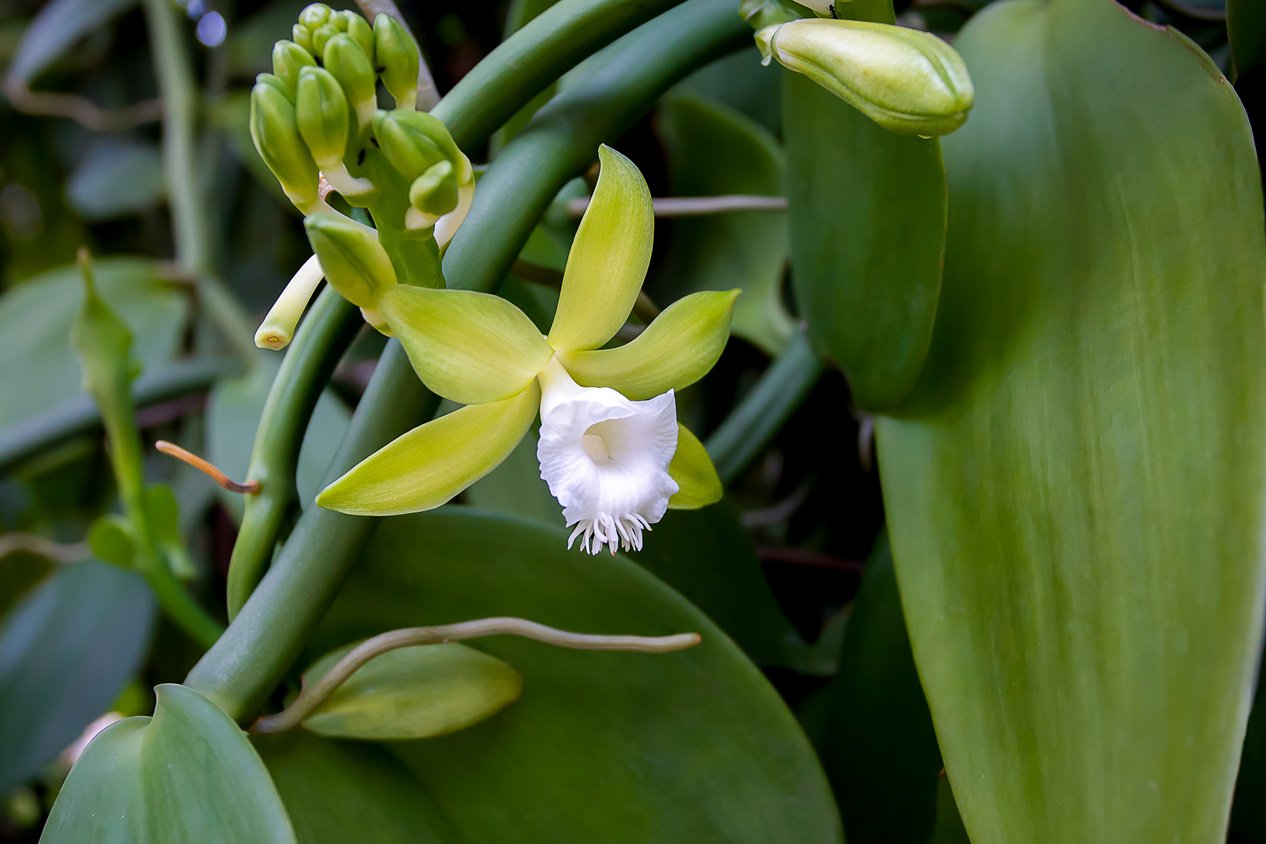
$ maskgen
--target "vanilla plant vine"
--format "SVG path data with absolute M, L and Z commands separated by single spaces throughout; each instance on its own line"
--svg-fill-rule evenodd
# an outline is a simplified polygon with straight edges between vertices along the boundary
M 443 265 L 449 288 L 491 290 L 505 275 L 534 224 L 561 186 L 588 165 L 598 145 L 627 127 L 676 80 L 727 51 L 743 46 L 747 29 L 725 0 L 693 0 L 609 49 L 593 72 L 551 101 L 519 139 L 506 148 L 480 184 L 478 201 L 450 246 Z M 372 532 L 375 521 L 312 508 L 303 514 L 271 569 L 222 638 L 195 667 L 185 681 L 239 720 L 248 720 L 288 668 L 346 576 L 360 548 Z M 508 40 L 475 68 L 432 112 L 443 120 L 459 146 L 474 146 L 514 112 L 520 104 L 573 63 L 673 3 L 590 2 L 563 0 Z M 404 432 L 435 406 L 435 398 L 422 389 L 399 345 L 390 345 L 333 464 L 340 474 L 391 438 Z M 515 75 L 502 76 L 507 66 L 515 66 Z

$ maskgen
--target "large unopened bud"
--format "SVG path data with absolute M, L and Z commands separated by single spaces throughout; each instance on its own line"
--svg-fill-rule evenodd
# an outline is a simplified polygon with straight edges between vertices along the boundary
M 951 132 L 963 124 L 973 103 L 974 91 L 964 62 L 950 46 L 932 34 L 897 26 L 870 22 L 807 18 L 761 29 L 755 36 L 767 64 L 771 58 L 788 68 L 806 76 L 850 104 L 884 128 L 897 133 L 930 136 Z
M 386 14 L 378 14 L 373 23 L 374 58 L 376 66 L 381 69 L 381 75 L 384 86 L 394 99 L 398 109 L 415 110 L 418 87 L 418 80 L 420 65 L 420 54 L 417 44 L 398 21 Z
M 290 200 L 306 214 L 321 204 L 318 194 L 318 173 L 316 165 L 299 135 L 296 120 L 294 106 L 287 96 L 280 80 L 270 74 L 261 74 L 251 93 L 250 133 L 256 148 Z
M 387 333 L 386 323 L 376 310 L 377 299 L 381 293 L 397 284 L 397 278 L 388 255 L 380 243 L 375 230 L 338 213 L 327 212 L 310 215 L 305 220 L 305 226 L 310 242 L 328 281 L 344 298 L 361 309 L 367 321 L 380 331 Z
M 379 112 L 374 121 L 374 134 L 390 164 L 407 178 L 414 179 L 440 160 L 446 160 L 453 164 L 457 184 L 461 185 L 473 182 L 473 168 L 468 158 L 460 151 L 447 128 L 438 118 L 426 112 L 408 111 Z
M 325 68 L 337 79 L 357 115 L 358 131 L 370 124 L 377 109 L 376 94 L 376 75 L 370 58 L 351 35 L 340 33 L 331 38 L 324 44 L 322 56 Z

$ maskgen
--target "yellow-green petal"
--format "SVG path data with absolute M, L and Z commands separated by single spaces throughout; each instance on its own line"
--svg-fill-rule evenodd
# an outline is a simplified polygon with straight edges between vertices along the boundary
M 644 400 L 672 389 L 679 390 L 695 382 L 710 370 L 719 358 L 729 337 L 729 328 L 734 302 L 740 290 L 698 292 L 682 298 L 660 314 L 642 334 L 627 344 L 612 349 L 558 353 L 561 363 L 580 385 L 595 387 L 612 387 L 632 400 Z
M 669 474 L 679 486 L 679 491 L 670 498 L 668 505 L 670 509 L 698 509 L 719 501 L 723 494 L 723 487 L 715 468 L 702 443 L 684 426 L 679 423 L 677 449 L 668 468 Z
M 398 286 L 386 292 L 379 301 L 379 309 L 396 336 L 400 339 L 418 376 L 433 392 L 464 405 L 502 400 L 523 392 L 549 360 L 553 353 L 529 318 L 513 304 L 498 296 L 470 291 Z
M 418 512 L 439 507 L 500 464 L 521 440 L 536 415 L 540 398 L 539 387 L 534 383 L 517 396 L 498 402 L 470 405 L 425 424 L 405 434 L 370 456 L 329 486 L 317 497 L 318 506 L 351 514 L 384 516 Z
M 582 219 L 566 263 L 558 308 L 547 340 L 554 349 L 564 351 L 598 348 L 611 339 L 626 319 L 640 290 L 651 256 L 654 221 L 650 193 L 642 174 L 628 158 L 604 145 L 599 148 L 600 176 L 590 203 Z

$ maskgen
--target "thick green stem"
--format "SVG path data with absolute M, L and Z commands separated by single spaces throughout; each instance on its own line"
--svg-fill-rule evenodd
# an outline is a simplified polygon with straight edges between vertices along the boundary
M 595 160 L 598 143 L 618 136 L 674 82 L 750 37 L 728 0 L 693 0 L 615 44 L 595 61 L 595 72 L 559 96 L 541 112 L 526 132 L 505 150 L 481 182 L 474 207 L 446 255 L 445 274 L 451 288 L 492 290 L 505 276 L 534 225 L 563 184 Z M 236 720 L 249 721 L 293 660 L 341 586 L 377 521 L 312 508 L 305 512 L 270 571 L 220 641 L 191 672 L 186 683 L 213 699 Z M 665 4 L 564 0 L 501 46 L 436 107 L 461 147 L 474 147 L 547 82 L 543 68 L 556 73 L 638 21 L 628 13 L 633 6 L 648 14 Z M 438 403 L 422 389 L 397 343 L 390 343 L 333 466 L 333 477 L 423 418 Z M 508 87 L 517 89 L 518 97 L 504 96 Z
M 306 428 L 324 387 L 342 355 L 361 325 L 360 311 L 327 286 L 307 315 L 278 370 L 263 411 L 246 478 L 261 484 L 258 492 L 246 495 L 243 518 L 228 570 L 227 597 L 229 618 L 234 618 L 258 583 L 272 555 L 283 520 L 296 498 L 295 480 L 299 453 Z
M 251 321 L 219 279 L 214 278 L 207 196 L 200 178 L 208 169 L 205 163 L 197 160 L 197 92 L 178 7 L 168 0 L 145 0 L 145 9 L 150 30 L 159 89 L 163 104 L 163 160 L 178 262 L 197 279 L 200 303 L 239 354 L 249 358 L 253 351 Z
M 774 437 L 803 401 L 825 370 L 822 362 L 812 348 L 806 335 L 801 331 L 795 334 L 785 349 L 708 440 L 706 446 L 723 484 L 733 483 L 768 446 Z
M 0 432 L 0 474 L 9 472 L 24 461 L 71 437 L 98 429 L 102 424 L 101 414 L 95 403 L 88 396 L 76 396 L 27 421 Z M 135 407 L 145 407 L 185 395 L 204 391 L 220 378 L 242 371 L 242 364 L 234 358 L 196 358 L 173 363 L 152 373 L 144 373 L 132 387 L 132 402 Z

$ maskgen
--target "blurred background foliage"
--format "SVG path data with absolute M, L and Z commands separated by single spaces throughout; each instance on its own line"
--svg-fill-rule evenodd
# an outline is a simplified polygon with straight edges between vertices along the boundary
M 138 420 L 147 443 L 164 437 L 207 455 L 231 476 L 241 477 L 277 358 L 248 368 L 206 317 L 192 280 L 175 264 L 157 118 L 155 72 L 144 14 L 136 0 L 2 0 L 0 15 L 0 282 L 0 841 L 34 840 L 67 767 L 62 751 L 102 712 L 149 713 L 154 685 L 181 679 L 199 652 L 155 612 L 153 599 L 135 576 L 100 562 L 109 549 L 85 547 L 94 520 L 115 508 L 115 488 L 68 334 L 82 289 L 72 261 L 81 245 L 95 253 L 99 287 L 132 329 L 142 372 Z M 813 739 L 834 788 L 850 841 L 964 841 L 909 650 L 887 546 L 868 416 L 854 412 L 844 377 L 830 370 L 811 381 L 804 403 L 714 509 L 670 515 L 638 561 L 692 599 L 760 665 Z M 185 8 L 200 90 L 196 177 L 204 183 L 214 271 L 253 317 L 259 318 L 309 252 L 301 222 L 252 148 L 247 126 L 249 88 L 302 7 L 300 0 L 190 0 Z M 795 332 L 796 307 L 787 285 L 787 231 L 781 211 L 660 220 L 647 293 L 662 304 L 698 289 L 744 286 L 732 342 L 711 378 L 681 397 L 682 420 L 701 433 L 714 429 Z M 643 170 L 656 197 L 784 193 L 779 73 L 760 66 L 753 48 L 717 62 L 679 84 L 616 145 Z M 443 93 L 501 41 L 508 29 L 549 3 L 405 2 L 400 3 Z M 180 464 L 151 453 L 145 474 L 173 488 L 198 590 L 218 607 L 241 504 Z M 299 477 L 301 501 L 309 501 L 377 358 L 382 339 L 366 331 L 338 369 L 307 436 Z M 531 436 L 509 461 L 465 494 L 464 502 L 555 524 L 559 514 L 537 474 Z M 1230 72 L 1223 0 L 1132 0 L 1123 4 L 1147 20 L 1175 25 Z M 905 0 L 896 4 L 901 22 L 952 36 L 987 0 Z M 534 264 L 561 267 L 574 223 L 565 203 L 584 189 L 565 190 L 522 255 Z M 503 291 L 542 321 L 552 310 L 549 291 L 514 276 Z M 1261 144 L 1266 135 L 1266 103 L 1259 69 L 1238 83 Z M 1238 802 L 1234 836 L 1266 842 L 1260 789 L 1253 806 Z M 1260 711 L 1244 763 L 1261 788 L 1266 780 Z M 467 153 L 486 161 L 506 139 Z

